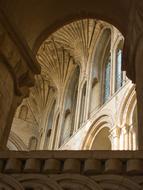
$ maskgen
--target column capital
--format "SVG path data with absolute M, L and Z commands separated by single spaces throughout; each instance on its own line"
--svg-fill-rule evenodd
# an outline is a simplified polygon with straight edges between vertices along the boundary
M 119 138 L 121 133 L 121 128 L 117 126 L 114 127 L 114 128 L 110 130 L 111 134 L 110 137 L 116 138 L 115 137 Z
M 128 134 L 130 129 L 130 125 L 126 123 L 124 123 L 121 128 L 122 128 L 122 131 L 124 134 Z

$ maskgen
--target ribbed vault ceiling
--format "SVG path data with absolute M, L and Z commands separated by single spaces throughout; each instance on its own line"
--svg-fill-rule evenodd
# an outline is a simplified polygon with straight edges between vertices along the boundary
M 109 24 L 102 21 L 98 21 L 94 19 L 83 19 L 85 20 L 80 20 L 67 25 L 66 25 L 54 33 L 43 42 L 37 54 L 37 59 L 41 66 L 41 75 L 36 76 L 36 80 L 35 85 L 31 90 L 30 97 L 26 100 L 38 123 L 42 122 L 41 121 L 41 114 L 43 114 L 43 110 L 48 108 L 56 95 L 59 102 L 65 88 L 69 81 L 72 74 L 77 66 L 79 64 L 81 72 L 86 72 L 86 67 L 90 60 L 92 52 L 95 48 L 96 43 L 98 39 L 101 34 L 102 29 L 105 27 L 112 27 Z
M 83 19 L 85 20 L 80 20 L 67 25 L 66 25 L 51 35 L 48 39 L 44 41 L 39 50 L 37 54 L 37 58 L 42 68 L 42 75 L 48 79 L 59 91 L 60 87 L 65 85 L 72 72 L 73 69 L 75 68 L 76 64 L 80 64 L 82 72 L 86 69 L 86 65 L 90 56 L 90 54 L 95 46 L 96 41 L 99 35 L 101 30 L 104 26 L 109 24 L 104 22 L 95 20 L 93 19 Z

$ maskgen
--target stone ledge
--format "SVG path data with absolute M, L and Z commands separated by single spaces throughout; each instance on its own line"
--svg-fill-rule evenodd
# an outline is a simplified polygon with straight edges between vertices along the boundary
M 64 173 L 81 174 L 87 175 L 106 174 L 116 174 L 137 175 L 143 175 L 143 151 L 134 151 L 136 152 L 130 151 L 46 151 L 24 152 L 6 151 L 4 152 L 0 152 L 0 169 L 1 173 L 35 173 L 60 174 Z
M 66 158 L 73 159 L 80 159 L 82 160 L 91 158 L 96 159 L 103 159 L 103 160 L 116 158 L 119 159 L 123 160 L 132 159 L 143 159 L 143 151 L 109 151 L 103 150 L 99 151 L 89 150 L 78 150 L 80 151 L 72 150 L 74 151 L 68 150 L 63 150 L 59 151 L 59 150 L 54 151 L 46 150 L 38 150 L 36 151 L 0 151 L 0 159 L 15 158 L 25 158 L 25 159 L 29 158 L 44 159 L 56 158 L 57 159 L 68 159 Z

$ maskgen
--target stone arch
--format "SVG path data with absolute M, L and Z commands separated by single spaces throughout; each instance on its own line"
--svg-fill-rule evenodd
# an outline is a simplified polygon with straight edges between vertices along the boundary
M 23 186 L 14 178 L 8 175 L 0 174 L 0 189 L 2 189 L 6 190 L 4 189 L 9 190 L 24 190 Z
M 93 57 L 92 60 L 94 61 L 96 57 L 97 59 L 97 64 L 96 62 L 98 72 L 97 77 L 99 79 L 100 79 L 102 75 L 100 76 L 101 71 L 103 70 L 104 60 L 105 58 L 104 57 L 106 56 L 106 52 L 107 44 L 109 43 L 109 39 L 111 38 L 112 29 L 111 26 L 107 26 L 109 25 L 105 26 L 104 26 L 101 31 L 100 34 L 99 39 L 98 37 L 97 46 L 96 44 L 97 48 L 96 46 L 93 53 Z
M 134 85 L 130 84 L 130 90 L 127 89 L 124 96 L 126 97 L 124 101 L 122 103 L 119 110 L 118 125 L 121 128 L 120 133 L 120 147 L 121 149 L 132 150 L 136 150 L 137 148 L 137 126 L 133 126 L 134 111 L 137 104 L 136 94 L 135 87 Z M 125 135 L 127 134 L 128 136 Z
M 7 146 L 9 150 L 13 150 L 14 147 L 15 149 L 14 150 L 20 151 L 21 150 L 22 151 L 27 150 L 27 147 L 22 140 L 17 134 L 12 131 L 10 133 L 9 139 L 7 145 Z
M 125 97 L 126 97 L 124 101 L 122 103 L 120 107 L 119 114 L 119 122 L 118 120 L 119 126 L 121 126 L 125 124 L 125 123 L 129 125 L 131 124 L 133 113 L 135 107 L 137 102 L 136 97 L 135 87 L 133 84 L 129 91 L 128 92 L 128 88 L 127 91 L 125 93 Z
M 90 104 L 90 112 L 91 112 L 97 108 L 101 103 L 101 96 L 102 92 L 101 88 L 102 84 L 101 77 L 102 79 L 102 71 L 103 73 L 102 66 L 104 61 L 106 45 L 108 43 L 108 39 L 110 35 L 108 32 L 109 30 L 111 34 L 111 28 L 107 23 L 107 27 L 105 22 L 105 25 L 101 30 L 98 37 L 97 36 L 97 40 L 92 51 L 93 51 L 92 53 L 90 69 L 92 71 L 89 75 L 93 75 L 91 77 L 91 83 L 92 83 L 91 87 Z M 93 101 L 94 103 L 94 104 L 92 103 Z M 95 105 L 95 106 L 92 105 L 96 104 Z M 96 98 L 96 102 L 95 100 Z
M 135 190 L 133 189 L 140 190 L 141 188 L 141 186 L 140 186 L 132 180 L 131 180 L 127 178 L 124 177 L 126 176 L 112 175 L 101 175 L 92 177 L 91 176 L 92 180 L 93 180 L 98 183 L 103 190 L 114 190 L 118 189 L 125 190 Z
M 92 1 L 89 6 L 88 0 L 80 3 L 77 3 L 73 2 L 73 3 L 69 5 L 69 3 L 67 6 L 67 2 L 64 2 L 64 6 L 59 8 L 61 8 L 61 9 L 66 6 L 71 8 L 70 9 L 68 12 L 62 11 L 63 13 L 63 15 L 58 15 L 58 19 L 52 20 L 53 21 L 49 22 L 49 26 L 45 27 L 43 31 L 42 30 L 38 37 L 37 38 L 34 45 L 33 50 L 36 53 L 40 45 L 49 35 L 63 26 L 77 20 L 81 19 L 90 18 L 103 20 L 112 24 L 116 27 L 124 34 L 126 33 L 126 29 L 128 21 L 128 19 L 126 20 L 122 18 L 127 18 L 128 18 L 129 12 L 130 3 L 128 0 L 127 2 L 121 1 L 118 3 L 118 16 L 114 15 L 112 15 L 115 11 L 117 8 L 117 7 L 116 3 L 112 0 L 108 1 L 108 7 L 103 0 L 101 1 L 95 0 L 97 1 Z M 75 7 L 77 7 L 77 8 L 75 11 Z M 76 11 L 77 9 L 78 11 L 78 12 Z M 61 13 L 60 10 L 59 13 Z M 122 15 L 121 13 L 122 11 Z
M 52 178 L 59 184 L 60 187 L 61 185 L 62 189 L 72 189 L 70 190 L 78 189 L 93 190 L 102 190 L 102 189 L 96 182 L 89 178 L 81 175 L 75 174 L 74 175 L 70 174 L 64 174 L 60 175 Z
M 125 39 L 123 38 L 125 37 L 120 34 L 116 41 L 115 42 L 112 47 L 115 51 L 120 43 L 121 41 L 123 44 Z
M 87 133 L 87 134 L 83 143 L 82 148 L 83 150 L 90 149 L 91 149 L 94 141 L 96 137 L 102 129 L 107 128 L 108 130 L 109 131 L 110 131 L 113 125 L 113 120 L 111 116 L 107 115 L 103 115 L 105 114 L 98 116 L 94 121 L 91 126 Z
M 62 190 L 62 188 L 55 182 L 57 181 L 55 181 L 50 178 L 39 174 L 38 176 L 38 174 L 36 175 L 27 174 L 27 175 L 19 177 L 18 181 L 25 187 L 23 188 L 29 188 L 36 189 L 37 187 L 42 190 L 48 189 L 53 190 Z
M 110 135 L 110 130 L 107 126 L 106 128 L 106 123 L 104 127 L 104 124 L 97 132 L 93 138 L 95 139 L 93 141 L 90 149 L 93 150 L 111 150 L 111 142 L 109 137 Z

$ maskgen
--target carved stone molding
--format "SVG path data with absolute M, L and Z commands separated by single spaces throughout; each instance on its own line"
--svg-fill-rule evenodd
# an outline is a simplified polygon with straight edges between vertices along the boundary
M 115 138 L 115 137 L 119 138 L 121 133 L 121 128 L 117 126 L 116 126 L 112 129 L 111 129 L 110 133 L 111 131 L 111 137 Z
M 141 190 L 143 187 L 143 151 L 77 151 L 46 151 L 24 152 L 6 151 L 8 152 L 0 152 L 0 189 L 7 190 L 25 190 L 29 189 L 38 190 L 63 190 L 68 189 L 73 190 L 77 189 L 92 190 L 96 189 L 99 190 L 115 190 L 119 189 L 128 190 Z
M 135 176 L 132 181 L 132 177 L 127 176 L 113 175 L 99 175 L 87 176 L 76 174 L 71 174 L 53 175 L 49 176 L 40 174 L 18 174 L 10 176 L 1 174 L 0 177 L 0 188 L 3 190 L 25 190 L 29 189 L 36 190 L 63 190 L 68 189 L 73 190 L 77 189 L 80 190 L 84 189 L 85 190 L 95 190 L 93 189 L 100 190 L 115 190 L 119 189 L 130 190 L 141 190 L 142 188 L 142 179 L 141 181 L 142 176 Z

